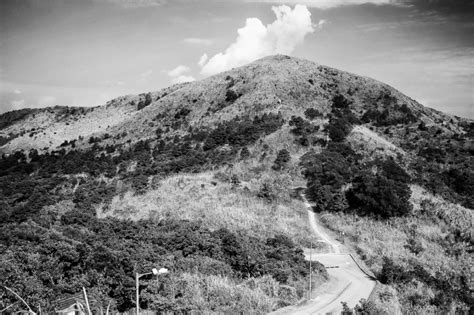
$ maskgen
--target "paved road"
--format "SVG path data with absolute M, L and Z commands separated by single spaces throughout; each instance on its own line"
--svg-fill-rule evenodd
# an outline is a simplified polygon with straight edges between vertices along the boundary
M 298 305 L 287 307 L 274 312 L 274 314 L 340 314 L 342 310 L 342 306 L 341 302 L 347 302 L 350 307 L 353 307 L 363 298 L 367 299 L 375 286 L 375 281 L 365 274 L 358 266 L 350 255 L 346 253 L 347 251 L 343 245 L 331 237 L 318 222 L 314 213 L 311 209 L 310 204 L 306 202 L 308 209 L 309 222 L 313 231 L 321 241 L 328 244 L 328 252 L 324 253 L 311 254 L 311 259 L 318 261 L 328 267 L 337 267 L 335 268 L 326 268 L 330 277 L 328 281 L 321 286 L 313 290 L 311 299 L 304 302 Z M 307 260 L 310 260 L 310 251 L 306 249 L 305 254 Z

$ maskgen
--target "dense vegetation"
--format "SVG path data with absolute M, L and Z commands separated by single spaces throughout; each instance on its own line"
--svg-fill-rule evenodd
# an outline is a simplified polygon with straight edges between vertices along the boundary
M 20 152 L 2 158 L 0 165 L 0 188 L 1 197 L 0 222 L 1 283 L 16 291 L 36 308 L 39 304 L 44 311 L 54 309 L 54 300 L 63 294 L 77 292 L 84 285 L 103 307 L 110 299 L 120 312 L 134 307 L 134 272 L 143 272 L 155 266 L 166 267 L 172 271 L 165 279 L 166 287 L 143 286 L 143 307 L 164 310 L 188 311 L 204 307 L 183 299 L 188 289 L 178 286 L 185 281 L 225 281 L 225 287 L 212 292 L 225 297 L 227 290 L 238 290 L 243 297 L 232 306 L 226 305 L 225 300 L 207 306 L 214 311 L 237 311 L 258 309 L 268 311 L 294 302 L 303 295 L 308 268 L 302 252 L 288 237 L 281 235 L 265 239 L 251 238 L 243 231 L 231 232 L 226 229 L 211 231 L 197 222 L 175 221 L 150 221 L 128 222 L 112 218 L 96 219 L 95 207 L 100 203 L 108 204 L 112 197 L 130 188 L 139 193 L 145 191 L 156 182 L 149 177 L 158 178 L 181 171 L 194 172 L 233 161 L 238 158 L 238 151 L 245 158 L 248 146 L 264 135 L 274 132 L 284 123 L 279 115 L 266 114 L 261 117 L 236 119 L 222 123 L 211 129 L 192 130 L 185 136 L 164 136 L 158 131 L 156 139 L 141 140 L 127 148 L 111 145 L 107 134 L 100 138 L 92 137 L 88 140 L 91 148 L 84 150 L 75 149 L 75 141 L 66 142 L 60 150 L 42 154 L 33 149 L 27 154 Z M 277 163 L 282 167 L 288 162 L 288 152 L 282 152 Z M 16 297 L 2 291 L 2 301 L 13 303 Z M 324 267 L 320 266 L 314 270 L 324 276 Z M 181 111 L 176 119 L 183 119 L 188 113 Z M 118 180 L 127 185 L 118 191 Z M 246 300 L 250 296 L 255 296 L 254 300 Z M 265 286 L 274 288 L 269 292 Z
M 280 236 L 262 241 L 247 237 L 244 232 L 236 234 L 224 229 L 209 231 L 195 222 L 164 221 L 156 223 L 150 221 L 130 222 L 113 219 L 96 219 L 94 213 L 82 212 L 76 208 L 62 214 L 53 213 L 43 215 L 39 218 L 18 224 L 12 223 L 2 225 L 0 237 L 2 243 L 0 266 L 2 270 L 0 281 L 22 295 L 32 305 L 41 305 L 43 310 L 53 309 L 56 298 L 67 292 L 75 292 L 83 286 L 88 287 L 93 296 L 107 305 L 107 300 L 113 300 L 118 310 L 123 311 L 133 307 L 134 279 L 134 272 L 145 272 L 156 266 L 169 268 L 174 277 L 184 272 L 197 273 L 204 275 L 224 275 L 235 279 L 254 278 L 270 275 L 281 284 L 292 284 L 307 275 L 308 269 L 301 250 L 296 248 L 294 243 L 286 237 Z M 15 302 L 15 296 L 3 295 L 3 301 Z M 147 303 L 156 303 L 156 296 L 140 306 L 147 308 Z M 304 292 L 295 292 L 293 299 L 297 298 Z M 294 302 L 283 298 L 281 303 Z M 175 297 L 183 293 L 176 290 Z

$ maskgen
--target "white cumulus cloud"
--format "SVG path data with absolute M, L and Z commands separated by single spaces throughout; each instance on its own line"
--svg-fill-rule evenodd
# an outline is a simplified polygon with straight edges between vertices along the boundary
M 173 84 L 189 82 L 195 81 L 195 78 L 193 76 L 189 75 L 180 75 L 180 76 L 173 78 L 171 81 Z
M 176 77 L 181 75 L 190 71 L 190 68 L 184 65 L 178 65 L 177 67 L 169 71 L 168 74 L 171 77 Z
M 205 54 L 201 56 L 199 60 L 198 65 L 201 67 L 203 67 L 205 63 L 206 63 L 208 59 L 208 55 L 206 54 Z
M 177 67 L 173 69 L 166 73 L 171 77 L 171 82 L 174 84 L 188 82 L 195 81 L 195 78 L 187 73 L 191 72 L 190 68 L 184 65 L 178 65 Z
M 238 35 L 235 41 L 223 52 L 217 54 L 207 60 L 207 56 L 203 55 L 199 63 L 202 66 L 201 73 L 205 75 L 210 75 L 224 71 L 250 62 L 262 57 L 279 53 L 284 54 L 291 54 L 297 45 L 302 43 L 307 34 L 314 32 L 314 28 L 311 21 L 311 14 L 305 5 L 296 5 L 293 10 L 289 6 L 284 5 L 272 8 L 276 16 L 276 20 L 272 23 L 265 26 L 259 18 L 248 18 L 244 27 L 238 29 Z

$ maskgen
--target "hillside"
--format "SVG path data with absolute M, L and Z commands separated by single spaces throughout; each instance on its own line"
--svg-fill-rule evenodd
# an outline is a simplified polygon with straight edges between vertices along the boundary
M 397 290 L 383 289 L 374 299 L 379 310 L 398 298 L 404 312 L 453 312 L 471 307 L 469 257 L 472 253 L 474 217 L 473 122 L 427 108 L 384 83 L 299 59 L 280 55 L 261 59 L 248 65 L 195 82 L 171 86 L 160 91 L 122 97 L 95 108 L 60 107 L 10 112 L 0 116 L 0 142 L 1 244 L 0 281 L 22 293 L 34 305 L 41 304 L 43 309 L 53 309 L 55 296 L 79 291 L 83 285 L 91 289 L 101 304 L 111 300 L 120 312 L 132 308 L 133 273 L 158 265 L 172 270 L 161 287 L 146 279 L 142 292 L 143 308 L 180 311 L 266 312 L 298 302 L 305 294 L 308 265 L 301 250 L 315 240 L 308 225 L 304 203 L 293 192 L 292 188 L 307 185 L 306 195 L 315 206 L 315 211 L 331 230 L 345 233 L 342 241 L 360 256 L 381 282 Z M 328 277 L 323 265 L 317 266 L 313 279 L 318 286 Z M 237 296 L 231 306 L 223 299 L 230 294 Z

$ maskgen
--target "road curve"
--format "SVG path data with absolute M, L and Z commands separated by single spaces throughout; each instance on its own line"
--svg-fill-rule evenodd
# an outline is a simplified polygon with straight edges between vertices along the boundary
M 344 246 L 327 234 L 318 222 L 310 204 L 303 198 L 308 209 L 309 223 L 314 233 L 321 241 L 328 244 L 328 249 L 326 253 L 318 253 L 310 255 L 309 250 L 305 251 L 306 259 L 320 262 L 327 267 L 332 267 L 327 269 L 329 276 L 329 281 L 314 290 L 311 294 L 311 299 L 305 301 L 299 304 L 280 309 L 272 313 L 273 314 L 341 314 L 342 310 L 342 306 L 341 302 L 347 302 L 349 307 L 354 307 L 362 298 L 367 299 L 371 293 L 375 286 L 375 280 L 363 272 L 350 254 L 344 252 L 348 252 Z

